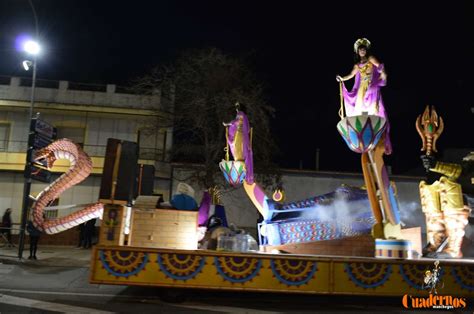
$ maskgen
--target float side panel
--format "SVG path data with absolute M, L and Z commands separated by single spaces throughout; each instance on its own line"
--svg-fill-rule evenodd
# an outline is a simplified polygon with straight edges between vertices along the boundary
M 261 291 L 308 293 L 321 294 L 344 294 L 401 296 L 405 294 L 424 295 L 428 293 L 422 286 L 424 272 L 431 266 L 431 262 L 394 261 L 386 259 L 361 260 L 321 258 L 311 256 L 289 256 L 258 254 L 234 254 L 204 251 L 180 251 L 139 248 L 119 248 L 95 247 L 93 255 L 90 279 L 91 283 L 126 285 L 164 286 L 190 288 Z M 438 293 L 446 295 L 474 297 L 474 285 L 473 280 L 474 268 L 472 264 L 452 264 L 444 267 L 443 276 L 444 288 Z

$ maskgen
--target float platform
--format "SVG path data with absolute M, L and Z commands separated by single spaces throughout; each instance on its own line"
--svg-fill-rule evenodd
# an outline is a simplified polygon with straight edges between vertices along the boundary
M 425 272 L 433 268 L 435 259 L 388 259 L 365 257 L 323 256 L 284 254 L 254 253 L 244 253 L 198 250 L 184 250 L 114 246 L 99 246 L 94 247 L 91 257 L 90 283 L 99 284 L 151 286 L 182 288 L 230 290 L 313 294 L 401 296 L 406 295 L 426 296 L 430 293 L 423 287 Z M 442 288 L 438 288 L 439 295 L 452 295 L 458 297 L 474 297 L 474 260 L 468 259 L 440 260 Z

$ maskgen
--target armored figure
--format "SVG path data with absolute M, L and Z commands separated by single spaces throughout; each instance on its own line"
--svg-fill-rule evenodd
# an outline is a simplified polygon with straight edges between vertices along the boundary
M 437 151 L 436 142 L 445 127 L 442 118 L 438 116 L 434 108 L 426 107 L 424 113 L 417 118 L 416 125 L 417 130 L 422 139 L 423 145 L 421 150 L 426 152 L 421 157 L 423 165 L 427 172 L 440 174 L 439 178 L 430 184 L 423 180 L 419 184 L 422 210 L 426 217 L 427 237 L 427 245 L 424 250 L 423 255 L 431 257 L 462 258 L 461 247 L 472 205 L 468 203 L 474 194 L 473 175 L 474 151 L 467 155 L 460 164 L 437 161 L 434 155 Z
M 471 210 L 469 206 L 468 198 L 469 186 L 465 188 L 466 195 L 463 195 L 463 188 L 458 181 L 462 182 L 461 178 L 472 177 L 472 162 L 466 157 L 461 164 L 448 163 L 436 161 L 432 158 L 424 156 L 424 165 L 431 171 L 441 174 L 440 178 L 431 184 L 427 184 L 425 180 L 420 182 L 420 192 L 422 208 L 426 218 L 428 244 L 423 255 L 431 256 L 435 255 L 456 258 L 462 258 L 461 247 L 466 227 Z M 443 249 L 440 248 L 444 241 L 446 245 Z

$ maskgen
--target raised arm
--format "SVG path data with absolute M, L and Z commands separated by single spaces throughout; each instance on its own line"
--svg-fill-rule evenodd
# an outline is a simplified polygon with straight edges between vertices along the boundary
M 342 76 L 342 77 L 338 75 L 336 76 L 336 80 L 339 82 L 348 80 L 354 77 L 356 74 L 358 70 L 357 64 L 356 66 L 355 64 L 351 72 L 351 73 L 345 76 Z

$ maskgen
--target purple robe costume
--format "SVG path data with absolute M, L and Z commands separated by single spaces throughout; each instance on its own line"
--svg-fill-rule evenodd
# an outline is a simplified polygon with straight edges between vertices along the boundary
M 228 129 L 228 143 L 230 147 L 231 152 L 235 160 L 239 159 L 235 156 L 243 156 L 245 164 L 246 170 L 246 174 L 245 181 L 249 184 L 254 184 L 253 163 L 253 157 L 252 148 L 250 142 L 250 128 L 248 119 L 244 112 L 238 111 L 235 119 L 231 121 L 230 125 Z M 236 134 L 239 130 L 242 134 L 242 145 L 236 142 Z M 244 150 L 241 152 L 237 150 Z
M 384 64 L 380 64 L 378 67 L 369 62 L 365 63 L 361 63 L 357 65 L 358 69 L 352 90 L 348 91 L 343 81 L 343 89 L 344 103 L 347 116 L 353 116 L 362 115 L 364 111 L 369 115 L 376 115 L 386 119 L 385 150 L 386 155 L 392 153 L 392 147 L 389 135 L 390 127 L 387 115 L 385 110 L 381 93 L 381 87 L 386 86 L 386 80 L 382 79 L 381 74 L 384 68 Z
M 209 217 L 209 213 L 211 205 L 211 198 L 209 192 L 205 191 L 203 194 L 203 196 L 198 212 L 198 226 L 202 226 L 205 225 Z

